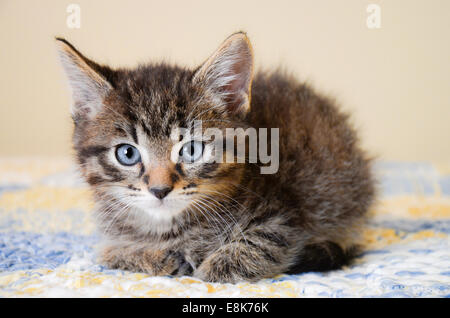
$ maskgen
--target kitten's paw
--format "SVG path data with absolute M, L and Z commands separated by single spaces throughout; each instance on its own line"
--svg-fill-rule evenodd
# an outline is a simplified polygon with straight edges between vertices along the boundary
M 255 280 L 255 276 L 246 268 L 235 263 L 232 263 L 226 255 L 214 254 L 210 256 L 194 271 L 193 276 L 207 282 L 228 283 L 236 283 L 240 281 L 251 281 Z
M 131 271 L 136 270 L 136 266 L 129 262 L 129 258 L 125 257 L 121 251 L 122 250 L 112 247 L 107 247 L 109 248 L 104 248 L 98 257 L 98 261 L 103 265 L 104 265 L 110 269 L 129 270 Z
M 173 266 L 174 270 L 171 273 L 172 276 L 191 276 L 194 270 L 192 265 L 186 259 L 183 253 L 179 251 L 175 251 L 177 252 L 169 252 L 170 254 L 169 258 L 170 257 L 173 261 Z
M 189 262 L 185 258 L 182 252 L 178 251 L 170 251 L 140 250 L 113 248 L 105 248 L 100 256 L 101 262 L 112 269 L 116 269 L 127 270 L 137 272 L 144 272 L 156 276 L 169 275 L 180 276 L 192 274 L 193 268 Z

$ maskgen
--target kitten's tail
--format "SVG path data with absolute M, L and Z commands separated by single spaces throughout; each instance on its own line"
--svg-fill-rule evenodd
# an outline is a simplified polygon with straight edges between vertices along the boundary
M 341 268 L 343 266 L 350 265 L 352 261 L 357 256 L 361 254 L 361 250 L 360 247 L 356 246 L 351 247 L 345 250 L 337 244 L 333 242 L 328 241 L 318 244 L 313 244 L 305 246 L 296 258 L 294 263 L 287 272 L 289 274 L 296 274 L 313 271 L 320 272 L 334 270 Z

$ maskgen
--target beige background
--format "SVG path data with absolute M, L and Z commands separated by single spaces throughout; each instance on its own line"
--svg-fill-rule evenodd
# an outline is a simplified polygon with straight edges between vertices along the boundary
M 132 66 L 140 62 L 164 58 L 190 66 L 195 66 L 205 59 L 229 33 L 239 30 L 247 31 L 254 46 L 257 66 L 264 67 L 283 65 L 328 94 L 336 96 L 344 108 L 353 113 L 353 121 L 361 133 L 364 146 L 384 160 L 431 160 L 437 162 L 450 162 L 450 0 L 409 0 L 373 1 L 355 0 L 259 1 L 75 1 L 0 1 L 0 155 L 41 155 L 66 156 L 71 154 L 70 137 L 72 126 L 69 114 L 69 93 L 57 59 L 53 39 L 55 35 L 64 36 L 88 56 L 98 61 L 116 66 Z M 381 29 L 368 29 L 366 8 L 370 2 L 381 5 Z M 71 2 L 81 5 L 81 29 L 68 29 L 66 8 Z

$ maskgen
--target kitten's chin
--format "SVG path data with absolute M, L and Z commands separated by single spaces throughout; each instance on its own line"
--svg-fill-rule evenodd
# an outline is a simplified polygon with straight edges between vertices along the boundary
M 172 199 L 169 200 L 142 202 L 135 205 L 136 209 L 135 213 L 138 221 L 138 229 L 144 233 L 152 232 L 156 234 L 162 234 L 173 230 L 174 224 L 177 223 L 173 221 L 182 214 L 185 209 L 189 207 L 189 202 L 185 200 L 178 200 Z

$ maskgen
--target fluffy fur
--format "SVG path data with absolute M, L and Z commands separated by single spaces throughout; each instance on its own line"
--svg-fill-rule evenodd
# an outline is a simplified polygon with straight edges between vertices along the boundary
M 95 195 L 98 226 L 103 238 L 99 260 L 110 267 L 149 273 L 153 275 L 192 275 L 206 281 L 219 282 L 255 281 L 282 273 L 299 273 L 305 271 L 324 271 L 338 268 L 348 263 L 354 253 L 361 225 L 374 198 L 374 189 L 369 160 L 359 146 L 355 132 L 348 123 L 348 116 L 339 111 L 333 101 L 316 93 L 313 89 L 280 71 L 253 73 L 253 54 L 250 42 L 244 33 L 236 33 L 229 37 L 201 66 L 194 70 L 161 63 L 142 65 L 134 69 L 115 69 L 97 64 L 84 56 L 64 39 L 57 39 L 62 62 L 73 91 L 72 116 L 75 124 L 73 142 L 82 173 Z M 172 149 L 180 141 L 173 138 L 180 127 L 193 128 L 194 120 L 202 120 L 203 128 L 279 128 L 279 171 L 274 174 L 260 174 L 261 163 L 187 163 L 170 161 Z M 141 154 L 141 161 L 133 166 L 122 166 L 114 156 L 117 145 L 126 143 L 135 146 Z M 148 190 L 162 184 L 171 190 L 163 200 L 156 199 Z

